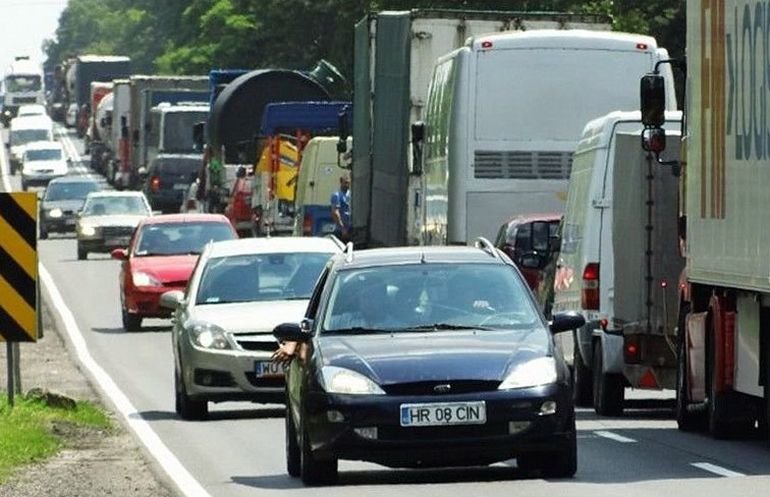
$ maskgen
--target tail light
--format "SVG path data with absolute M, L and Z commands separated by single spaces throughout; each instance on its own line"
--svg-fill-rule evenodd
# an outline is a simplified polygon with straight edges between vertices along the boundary
M 625 337 L 624 350 L 624 355 L 625 363 L 630 364 L 636 364 L 641 362 L 641 345 L 639 342 L 637 336 L 632 335 Z
M 594 310 L 598 311 L 600 306 L 599 287 L 599 263 L 590 263 L 585 266 L 583 273 L 583 284 L 581 298 L 581 302 L 583 310 Z
M 312 234 L 312 219 L 310 215 L 306 214 L 303 218 L 303 234 L 306 236 L 311 236 Z
M 155 192 L 159 191 L 161 182 L 159 177 L 154 175 L 151 179 L 150 183 L 150 187 L 153 192 Z

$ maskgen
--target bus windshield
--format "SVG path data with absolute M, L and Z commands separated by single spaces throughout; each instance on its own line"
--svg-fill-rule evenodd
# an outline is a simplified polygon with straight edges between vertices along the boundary
M 6 92 L 16 92 L 37 91 L 41 90 L 42 86 L 41 77 L 34 75 L 20 75 L 16 76 L 10 76 L 5 79 Z

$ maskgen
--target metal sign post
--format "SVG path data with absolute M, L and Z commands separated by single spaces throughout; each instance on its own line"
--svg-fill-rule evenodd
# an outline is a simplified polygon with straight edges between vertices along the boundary
M 7 342 L 7 380 L 8 404 L 12 407 L 14 406 L 15 386 L 15 365 L 12 342 Z

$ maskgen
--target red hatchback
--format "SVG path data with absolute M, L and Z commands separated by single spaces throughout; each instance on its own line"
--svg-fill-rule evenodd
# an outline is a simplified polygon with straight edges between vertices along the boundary
M 123 261 L 119 278 L 123 327 L 127 332 L 140 330 L 143 318 L 170 318 L 170 311 L 159 306 L 160 294 L 172 290 L 184 290 L 200 253 L 208 242 L 235 239 L 239 237 L 227 218 L 219 214 L 171 214 L 147 217 L 136 228 L 127 249 L 116 249 L 111 254 L 113 258 Z

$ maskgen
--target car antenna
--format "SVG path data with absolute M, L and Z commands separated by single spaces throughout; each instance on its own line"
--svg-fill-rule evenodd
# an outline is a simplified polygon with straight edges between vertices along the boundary
M 483 237 L 477 237 L 474 243 L 474 246 L 483 250 L 493 257 L 499 260 L 502 260 L 499 254 L 494 246 L 487 238 Z

